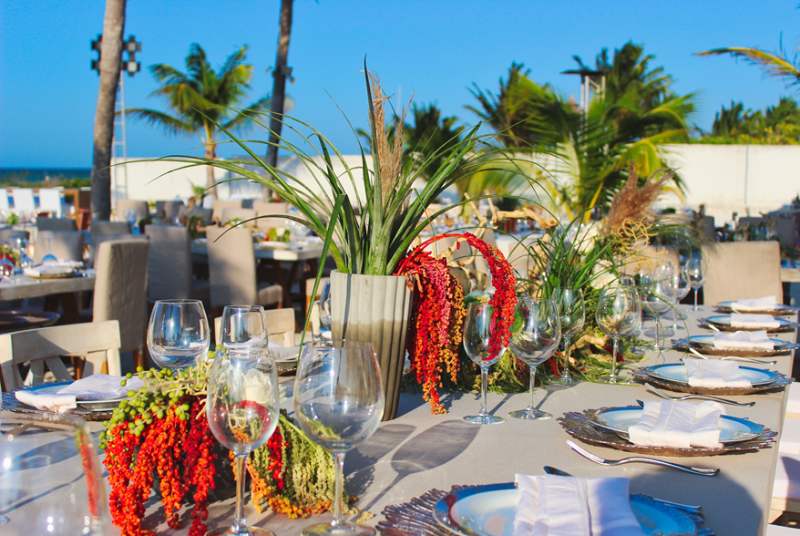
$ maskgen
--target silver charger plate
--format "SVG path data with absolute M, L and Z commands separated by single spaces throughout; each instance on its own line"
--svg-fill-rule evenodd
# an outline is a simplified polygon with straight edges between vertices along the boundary
M 778 304 L 769 308 L 755 309 L 746 311 L 738 310 L 734 306 L 734 301 L 729 300 L 723 301 L 716 305 L 715 308 L 718 312 L 725 313 L 731 313 L 735 312 L 747 314 L 759 314 L 782 315 L 792 315 L 797 313 L 798 309 L 789 305 Z
M 773 320 L 779 324 L 775 327 L 744 327 L 740 326 L 734 327 L 731 323 L 732 319 L 730 314 L 725 314 L 721 315 L 714 315 L 701 319 L 701 326 L 703 323 L 712 325 L 721 330 L 728 331 L 754 331 L 765 330 L 768 332 L 784 332 L 793 330 L 797 327 L 797 323 L 778 317 L 773 317 Z
M 452 533 L 467 536 L 511 536 L 518 498 L 518 493 L 513 482 L 455 489 L 435 504 L 433 511 L 433 517 L 441 526 Z M 690 513 L 675 506 L 646 495 L 631 494 L 631 508 L 645 535 L 650 536 L 678 536 L 698 534 L 702 528 L 703 518 L 701 513 Z M 713 534 L 707 529 L 703 529 L 703 535 Z
M 773 344 L 773 349 L 744 348 L 740 349 L 718 349 L 713 345 L 714 337 L 711 333 L 702 335 L 693 335 L 687 338 L 678 339 L 673 341 L 673 348 L 680 351 L 688 351 L 689 347 L 694 348 L 706 355 L 740 356 L 745 357 L 768 357 L 785 354 L 797 348 L 798 345 L 776 337 L 770 337 L 770 340 Z
M 656 387 L 672 391 L 691 394 L 724 396 L 731 395 L 749 395 L 783 390 L 791 383 L 791 379 L 778 372 L 754 367 L 740 366 L 740 369 L 748 371 L 751 376 L 752 387 L 722 387 L 716 388 L 692 386 L 688 384 L 684 367 L 679 363 L 671 363 L 640 368 L 632 372 L 635 381 L 650 384 Z
M 685 366 L 681 363 L 668 363 L 652 366 L 647 368 L 649 375 L 662 380 L 689 385 L 689 380 Z M 762 386 L 771 384 L 778 380 L 780 375 L 774 371 L 746 366 L 738 366 L 740 371 L 753 386 Z

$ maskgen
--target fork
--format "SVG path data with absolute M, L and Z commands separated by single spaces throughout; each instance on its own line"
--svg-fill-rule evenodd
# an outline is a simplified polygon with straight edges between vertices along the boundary
M 731 356 L 719 357 L 719 359 L 725 361 L 732 361 L 755 364 L 768 365 L 775 365 L 778 363 L 777 360 L 770 360 L 754 359 L 742 357 Z M 690 346 L 688 351 L 695 357 L 706 360 L 712 359 L 702 354 L 695 349 Z
M 676 396 L 671 396 L 651 389 L 647 389 L 647 392 L 665 400 L 688 400 L 692 399 L 699 400 L 707 400 L 735 406 L 746 407 L 751 407 L 755 405 L 755 401 L 743 402 L 711 395 L 691 394 Z
M 641 463 L 655 465 L 665 467 L 700 476 L 714 476 L 720 472 L 718 468 L 691 466 L 684 465 L 656 458 L 640 456 L 634 456 L 626 457 L 614 460 L 602 458 L 584 449 L 571 440 L 566 440 L 567 446 L 583 457 L 595 463 L 605 466 L 616 466 L 631 463 Z

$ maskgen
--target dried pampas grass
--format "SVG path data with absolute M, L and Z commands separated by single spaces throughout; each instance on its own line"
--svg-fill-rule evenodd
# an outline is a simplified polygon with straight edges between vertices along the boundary
M 385 113 L 384 106 L 388 98 L 384 95 L 378 77 L 370 71 L 369 78 L 372 95 L 372 106 L 370 119 L 374 136 L 373 142 L 378 161 L 376 167 L 380 177 L 382 198 L 385 203 L 400 174 L 402 166 L 404 129 L 404 122 L 402 117 L 394 122 L 391 144 L 388 131 L 385 125 Z

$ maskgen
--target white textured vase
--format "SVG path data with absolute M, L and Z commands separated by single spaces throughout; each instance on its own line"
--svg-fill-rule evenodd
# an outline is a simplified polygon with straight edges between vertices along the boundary
M 386 276 L 351 274 L 334 271 L 330 274 L 332 333 L 335 340 L 344 337 L 348 340 L 372 343 L 380 364 L 385 398 L 384 420 L 395 418 L 398 407 L 400 382 L 403 370 L 412 295 L 404 276 Z

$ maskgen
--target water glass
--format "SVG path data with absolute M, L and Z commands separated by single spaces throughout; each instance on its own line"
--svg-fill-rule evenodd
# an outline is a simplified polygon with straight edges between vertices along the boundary
M 268 344 L 268 337 L 264 321 L 264 308 L 259 305 L 229 305 L 224 307 L 221 323 L 221 341 L 223 349 L 227 351 L 241 351 L 253 346 L 266 348 Z
M 156 301 L 149 320 L 147 334 L 147 345 L 151 357 L 161 368 L 181 369 L 192 365 L 206 357 L 210 343 L 209 327 L 202 302 L 198 300 L 175 299 Z
M 617 371 L 618 350 L 619 340 L 621 336 L 629 335 L 638 330 L 641 320 L 641 310 L 639 297 L 633 287 L 622 285 L 613 285 L 602 290 L 598 299 L 596 314 L 597 325 L 613 340 L 613 345 L 610 374 L 603 379 L 608 383 L 615 384 L 620 382 Z
M 584 327 L 585 319 L 585 307 L 583 294 L 580 290 L 568 288 L 554 289 L 555 302 L 557 306 L 562 338 L 563 354 L 563 363 L 559 383 L 566 386 L 574 385 L 575 381 L 570 374 L 571 345 L 574 339 Z
M 539 365 L 551 357 L 557 348 L 561 338 L 559 318 L 554 300 L 545 298 L 535 299 L 529 295 L 517 295 L 517 303 L 515 321 L 513 326 L 509 348 L 516 357 L 524 361 L 529 366 L 529 388 L 531 400 L 529 406 L 524 409 L 510 412 L 510 417 L 529 420 L 537 420 L 550 419 L 551 415 L 535 407 L 534 391 L 536 370 Z
M 335 493 L 332 522 L 328 524 L 317 524 L 304 529 L 303 534 L 312 535 L 367 535 L 376 534 L 374 529 L 350 523 L 344 519 L 344 458 L 346 452 L 369 438 L 378 428 L 384 409 L 384 398 L 379 363 L 370 343 L 346 341 L 340 343 L 307 345 L 302 354 L 296 375 L 294 387 L 294 410 L 297 421 L 306 434 L 333 454 L 335 465 Z
M 493 309 L 490 304 L 487 296 L 482 296 L 468 305 L 466 317 L 464 322 L 463 343 L 465 351 L 471 360 L 480 367 L 481 375 L 481 396 L 482 404 L 479 414 L 466 416 L 464 420 L 473 424 L 494 424 L 504 422 L 501 417 L 489 414 L 487 406 L 488 376 L 489 367 L 498 361 L 505 350 L 498 351 L 495 355 L 490 355 L 491 326 Z
M 693 310 L 698 311 L 698 291 L 703 285 L 704 281 L 704 277 L 702 265 L 702 258 L 694 256 L 687 262 L 687 273 L 689 278 L 690 286 L 694 292 L 694 303 Z
M 248 526 L 243 512 L 247 457 L 250 452 L 264 444 L 274 432 L 279 420 L 279 387 L 277 369 L 266 348 L 254 345 L 241 348 L 234 352 L 224 352 L 216 356 L 209 369 L 206 414 L 211 432 L 220 443 L 234 454 L 234 470 L 237 477 L 236 502 L 233 524 L 229 530 L 215 533 L 239 536 L 272 534 L 266 530 Z

